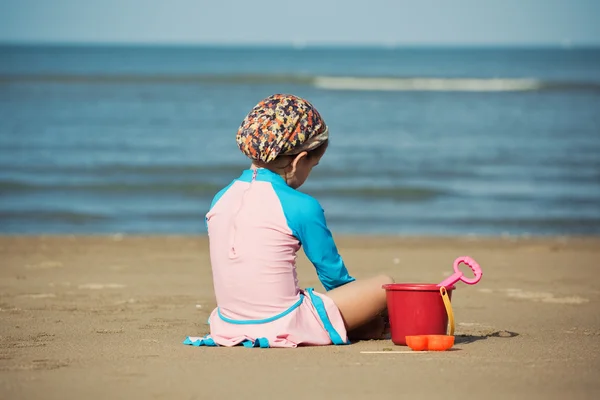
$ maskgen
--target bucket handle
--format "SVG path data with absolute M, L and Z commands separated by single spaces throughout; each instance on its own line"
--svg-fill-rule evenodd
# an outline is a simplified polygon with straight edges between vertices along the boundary
M 440 291 L 445 307 L 448 317 L 449 324 L 450 326 L 450 330 L 449 335 L 452 336 L 454 335 L 455 325 L 454 316 L 450 300 L 447 293 L 446 289 L 444 286 L 440 287 Z

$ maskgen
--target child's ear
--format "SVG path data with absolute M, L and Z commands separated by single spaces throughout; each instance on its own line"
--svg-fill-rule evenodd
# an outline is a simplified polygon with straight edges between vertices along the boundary
M 305 157 L 309 154 L 305 151 L 304 151 L 295 156 L 295 157 L 290 165 L 291 169 L 291 173 L 294 174 L 296 173 L 298 164 L 302 161 L 303 158 L 307 158 Z

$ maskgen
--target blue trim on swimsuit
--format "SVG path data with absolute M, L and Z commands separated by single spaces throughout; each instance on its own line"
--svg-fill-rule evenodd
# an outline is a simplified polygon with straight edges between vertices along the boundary
M 314 294 L 314 288 L 307 288 L 306 290 L 312 303 L 315 308 L 320 319 L 331 340 L 334 345 L 345 345 L 350 344 L 350 341 L 344 342 L 339 334 L 333 326 L 328 316 L 323 300 L 318 296 Z M 234 320 L 224 317 L 217 308 L 218 315 L 223 321 L 234 324 L 260 324 L 274 321 L 287 315 L 300 306 L 304 299 L 304 295 L 300 294 L 300 300 L 285 311 L 275 316 L 266 319 L 256 320 Z M 198 346 L 218 346 L 210 336 L 206 335 L 203 339 L 192 342 L 188 336 L 182 344 Z M 268 348 L 269 344 L 267 338 L 257 338 L 254 342 L 247 340 L 239 343 L 248 348 Z
M 201 339 L 194 342 L 188 337 L 184 340 L 183 344 L 188 345 L 196 346 L 197 347 L 201 346 L 216 347 L 218 346 L 214 341 L 208 334 Z
M 341 345 L 350 344 L 350 342 L 344 342 L 339 334 L 335 329 L 331 323 L 328 316 L 322 299 L 313 293 L 314 289 L 312 288 L 307 288 L 306 291 L 307 291 L 312 302 L 331 340 L 334 345 Z
M 267 339 L 265 338 L 257 338 L 254 342 L 247 340 L 243 342 L 242 341 L 242 345 L 247 348 L 270 348 L 269 343 Z
M 289 314 L 301 305 L 304 299 L 304 295 L 300 293 L 300 299 L 285 311 L 274 316 L 265 319 L 249 320 L 234 320 L 226 317 L 222 315 L 219 308 L 217 308 L 217 313 L 220 318 L 224 321 L 228 323 L 241 325 L 250 324 L 262 324 L 274 321 L 283 317 Z
M 209 335 L 207 335 L 201 339 L 197 340 L 194 342 L 188 337 L 184 340 L 183 344 L 190 345 L 198 347 L 202 346 L 213 347 L 219 347 Z M 268 339 L 264 338 L 257 338 L 254 342 L 250 340 L 246 340 L 240 343 L 242 345 L 247 348 L 270 348 L 269 344 Z

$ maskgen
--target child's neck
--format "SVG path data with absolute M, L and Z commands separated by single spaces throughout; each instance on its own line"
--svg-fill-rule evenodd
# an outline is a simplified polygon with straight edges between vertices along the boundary
M 285 171 L 283 170 L 279 170 L 275 168 L 260 164 L 253 162 L 250 167 L 251 170 L 266 170 L 271 172 L 282 177 L 285 181 Z

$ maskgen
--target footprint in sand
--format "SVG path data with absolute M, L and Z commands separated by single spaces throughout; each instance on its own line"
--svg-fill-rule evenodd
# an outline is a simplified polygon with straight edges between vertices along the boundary
M 99 334 L 119 334 L 124 332 L 124 330 L 122 329 L 97 329 L 95 332 Z
M 60 268 L 64 267 L 62 263 L 57 261 L 43 261 L 43 262 L 36 264 L 31 265 L 29 264 L 25 265 L 25 268 L 30 269 L 45 269 Z
M 78 289 L 99 290 L 104 289 L 118 289 L 125 288 L 126 286 L 122 284 L 111 283 L 107 284 L 90 283 L 88 284 L 83 284 L 78 286 Z
M 530 292 L 515 288 L 510 288 L 506 289 L 501 289 L 496 291 L 504 293 L 507 297 L 545 303 L 558 304 L 572 304 L 572 305 L 588 303 L 589 299 L 584 298 L 577 296 L 557 297 L 553 294 L 548 292 Z M 495 291 L 488 289 L 479 289 L 480 292 L 485 293 L 492 293 Z
M 71 285 L 71 283 L 69 282 L 61 282 L 57 283 L 53 282 L 51 282 L 47 284 L 49 285 L 47 286 L 54 287 L 60 286 L 65 287 L 70 287 Z
M 52 341 L 55 335 L 42 332 L 42 333 L 26 336 L 28 337 L 15 337 L 5 336 L 0 338 L 0 348 L 23 348 L 44 347 L 47 343 Z
M 170 328 L 178 326 L 182 326 L 188 323 L 188 321 L 184 319 L 179 319 L 157 318 L 153 318 L 150 323 L 140 326 L 139 329 L 144 330 L 157 329 L 161 329 Z
M 19 296 L 19 297 L 26 298 L 38 299 L 49 298 L 54 298 L 57 296 L 53 293 L 40 293 L 36 294 L 27 294 Z
M 481 324 L 479 323 L 473 323 L 463 322 L 459 322 L 458 325 L 461 326 L 466 327 L 470 327 L 481 326 Z
M 37 359 L 27 363 L 23 363 L 1 367 L 0 370 L 8 371 L 39 370 L 52 370 L 69 366 L 69 362 L 59 360 L 45 359 Z
M 587 336 L 600 336 L 600 330 L 592 330 L 583 328 L 573 327 L 571 329 L 564 331 L 564 333 L 571 334 L 577 334 Z

